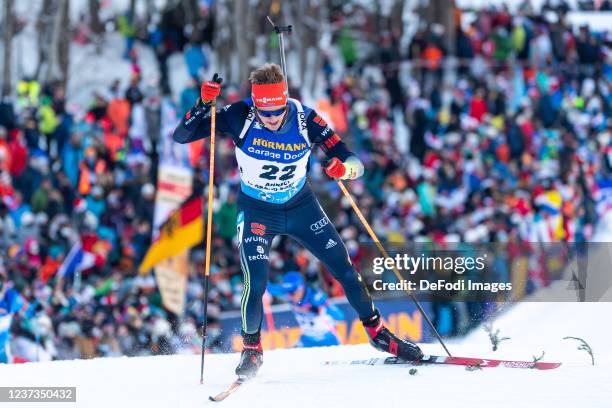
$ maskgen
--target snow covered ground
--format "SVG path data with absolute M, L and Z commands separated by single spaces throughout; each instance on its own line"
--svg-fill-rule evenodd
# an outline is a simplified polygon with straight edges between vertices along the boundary
M 416 375 L 409 375 L 409 366 L 321 366 L 322 361 L 361 359 L 382 355 L 367 345 L 306 349 L 280 350 L 265 353 L 265 363 L 257 378 L 220 404 L 227 407 L 370 407 L 375 406 L 452 407 L 609 407 L 612 396 L 612 354 L 610 344 L 612 303 L 522 303 L 497 318 L 492 327 L 512 339 L 502 342 L 498 351 L 492 352 L 486 332 L 479 330 L 465 338 L 450 342 L 449 347 L 454 355 L 502 358 L 531 359 L 545 351 L 545 361 L 560 361 L 564 364 L 556 370 L 542 371 L 523 369 L 494 368 L 470 372 L 461 367 L 441 366 L 419 366 Z M 179 356 L 132 358 L 114 358 L 15 365 L 0 365 L 0 376 L 3 386 L 77 386 L 77 403 L 53 404 L 58 407 L 197 407 L 216 404 L 207 401 L 209 395 L 217 393 L 233 380 L 233 370 L 238 359 L 238 354 L 207 355 L 205 385 L 199 385 L 199 356 Z M 566 335 L 584 338 L 594 350 L 595 362 L 593 367 L 587 353 L 577 350 L 578 342 L 563 339 Z M 425 353 L 442 354 L 441 347 L 435 344 L 423 344 Z M 27 404 L 32 407 L 47 405 Z

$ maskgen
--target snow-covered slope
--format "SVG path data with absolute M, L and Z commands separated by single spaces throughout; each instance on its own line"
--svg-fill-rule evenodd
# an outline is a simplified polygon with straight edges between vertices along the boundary
M 608 407 L 612 398 L 612 354 L 609 350 L 611 303 L 524 303 L 516 306 L 493 322 L 501 335 L 512 337 L 502 343 L 498 351 L 492 352 L 486 334 L 481 330 L 461 340 L 454 341 L 448 345 L 455 355 L 527 359 L 546 351 L 545 361 L 560 361 L 564 364 L 556 370 L 544 371 L 498 368 L 469 372 L 462 367 L 438 366 L 419 367 L 416 375 L 410 375 L 408 366 L 321 366 L 322 361 L 361 359 L 382 355 L 367 345 L 308 349 L 279 350 L 265 353 L 265 363 L 257 378 L 220 404 L 227 407 L 365 407 L 380 406 L 445 407 Z M 199 356 L 179 356 L 136 358 L 116 358 L 0 366 L 0 376 L 3 386 L 77 386 L 77 407 L 201 407 L 209 404 L 207 397 L 220 391 L 234 378 L 232 373 L 238 358 L 237 354 L 207 355 L 205 385 L 199 385 Z M 596 366 L 592 366 L 588 354 L 577 349 L 578 342 L 561 339 L 565 336 L 583 337 L 594 349 Z M 424 344 L 424 352 L 439 355 L 442 351 L 437 344 Z

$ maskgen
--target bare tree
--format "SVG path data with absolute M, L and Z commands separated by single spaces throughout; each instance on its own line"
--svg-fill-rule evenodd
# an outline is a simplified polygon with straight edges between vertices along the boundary
M 37 32 L 38 60 L 37 69 L 35 75 L 36 78 L 40 78 L 45 75 L 48 68 L 49 59 L 51 50 L 49 46 L 49 40 L 51 37 L 53 29 L 53 18 L 55 11 L 55 0 L 43 0 L 43 4 L 36 24 Z
M 256 40 L 258 35 L 257 28 L 258 27 L 257 20 L 263 16 L 258 14 L 258 5 L 253 1 L 248 1 L 244 24 L 246 35 L 244 38 L 245 43 L 244 58 L 240 73 L 240 81 L 246 81 L 252 67 L 252 63 L 251 62 L 255 54 L 255 48 Z M 255 1 L 259 4 L 259 0 Z
M 99 11 L 100 13 L 100 0 L 88 0 L 89 17 L 90 39 L 95 46 L 96 55 L 100 55 L 102 52 L 104 39 L 103 35 L 105 30 L 104 25 L 100 18 Z
M 104 27 L 99 15 L 100 7 L 100 0 L 88 0 L 89 10 L 89 16 L 90 28 L 92 32 L 97 36 L 101 35 L 104 31 Z
M 404 27 L 403 18 L 404 10 L 406 2 L 403 0 L 393 1 L 392 9 L 390 17 L 390 25 L 391 31 L 396 38 L 399 39 L 403 36 L 404 32 Z
M 135 12 L 136 4 L 136 0 L 130 0 L 128 13 L 130 20 L 130 24 L 133 24 L 133 20 L 135 19 Z
M 60 20 L 61 32 L 57 50 L 58 58 L 58 63 L 60 74 L 58 78 L 57 78 L 65 90 L 67 87 L 68 75 L 69 71 L 71 35 L 72 31 L 70 27 L 70 13 L 69 15 L 70 0 L 64 0 L 60 12 Z
M 318 87 L 318 78 L 317 74 L 322 71 L 324 59 L 323 57 L 325 44 L 326 41 L 331 39 L 331 25 L 329 23 L 325 24 L 321 24 L 318 30 L 314 30 L 316 33 L 316 51 L 314 59 L 314 69 L 311 82 L 305 85 L 312 91 Z M 316 21 L 323 22 L 329 22 L 329 14 L 330 6 L 328 0 L 322 0 L 316 11 Z
M 293 86 L 301 86 L 304 82 L 304 77 L 307 67 L 307 54 L 311 43 L 311 29 L 307 28 L 307 20 L 310 16 L 308 14 L 309 8 L 309 0 L 300 0 L 296 2 L 292 2 L 292 10 L 290 22 L 292 22 L 295 32 L 295 36 L 291 44 L 291 48 L 295 47 L 295 51 L 298 56 L 298 69 L 299 67 L 297 78 L 292 78 Z
M 14 0 L 5 0 L 4 15 L 4 33 L 3 37 L 4 49 L 3 62 L 4 60 L 3 72 L 2 91 L 1 95 L 2 99 L 10 95 L 12 87 L 11 78 L 12 68 L 12 42 L 14 31 L 14 20 L 13 12 Z
M 430 1 L 422 10 L 421 17 L 430 24 L 438 24 L 444 27 L 443 41 L 447 52 L 454 54 L 455 42 L 455 21 L 454 16 L 455 8 L 453 0 L 439 0 L 437 1 Z
M 41 83 L 46 84 L 53 82 L 58 82 L 65 86 L 68 79 L 69 53 L 71 34 L 69 15 L 70 0 L 44 0 L 42 9 L 37 23 L 39 44 L 39 62 L 36 76 Z
M 237 0 L 233 3 L 235 4 L 234 34 L 234 44 L 238 57 L 238 72 L 232 72 L 232 77 L 236 82 L 241 83 L 245 77 L 244 72 L 249 68 L 244 66 L 248 64 L 248 48 L 246 40 L 247 36 L 246 25 L 245 26 L 248 12 L 248 4 L 249 0 Z
M 181 3 L 185 17 L 185 23 L 190 27 L 190 32 L 188 32 L 188 36 L 189 40 L 194 41 L 199 41 L 199 33 L 196 29 L 197 25 L 197 21 L 199 17 L 199 9 L 198 4 L 196 0 L 182 0 Z
M 233 80 L 231 69 L 231 57 L 233 53 L 234 47 L 233 39 L 236 35 L 233 31 L 234 25 L 231 21 L 234 14 L 229 0 L 219 0 L 214 3 L 215 8 L 214 13 L 216 21 L 215 23 L 216 31 L 214 38 L 214 48 L 217 52 L 218 62 L 218 69 L 224 76 L 225 80 L 230 84 Z

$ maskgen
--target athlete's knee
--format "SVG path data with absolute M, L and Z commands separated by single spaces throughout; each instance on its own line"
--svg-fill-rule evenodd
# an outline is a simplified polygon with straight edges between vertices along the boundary
M 361 280 L 358 274 L 351 264 L 347 264 L 337 268 L 332 268 L 330 271 L 335 278 L 339 281 L 344 284 L 350 284 L 359 283 Z
M 336 251 L 331 252 L 325 256 L 320 258 L 332 271 L 332 274 L 348 278 L 352 277 L 355 273 L 355 269 L 348 255 L 347 251 L 342 248 Z

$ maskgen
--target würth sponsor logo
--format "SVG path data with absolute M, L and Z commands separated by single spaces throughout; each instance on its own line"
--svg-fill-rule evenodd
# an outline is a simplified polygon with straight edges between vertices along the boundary
M 323 217 L 323 218 L 314 223 L 310 225 L 310 229 L 315 232 L 317 232 L 319 231 L 327 225 L 329 224 L 329 220 L 325 217 Z
M 250 236 L 244 239 L 245 244 L 246 243 L 257 242 L 262 243 L 266 245 L 268 245 L 268 241 L 264 238 L 260 236 Z
M 251 230 L 251 232 L 256 235 L 265 235 L 266 227 L 265 225 L 258 223 L 252 223 L 250 224 Z
M 325 249 L 329 249 L 337 245 L 337 242 L 332 239 L 329 239 L 325 247 Z

